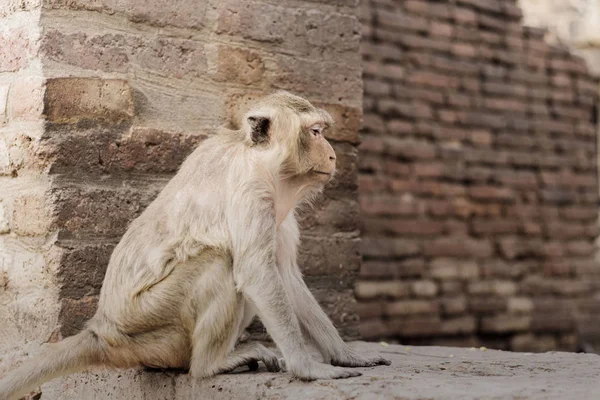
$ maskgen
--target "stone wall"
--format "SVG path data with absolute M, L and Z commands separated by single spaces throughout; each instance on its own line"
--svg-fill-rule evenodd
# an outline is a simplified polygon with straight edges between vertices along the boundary
M 358 248 L 357 154 L 358 132 L 362 116 L 361 61 L 359 51 L 360 31 L 355 2 L 339 1 L 193 1 L 66 1 L 11 0 L 0 5 L 0 172 L 0 320 L 0 354 L 6 354 L 4 367 L 27 348 L 75 333 L 94 312 L 109 255 L 130 222 L 150 203 L 196 144 L 224 123 L 235 125 L 249 100 L 278 88 L 290 90 L 333 112 L 339 126 L 329 137 L 338 155 L 340 174 L 313 212 L 301 215 L 304 231 L 301 260 L 309 285 L 347 338 L 358 337 L 353 287 L 361 263 Z
M 363 265 L 357 289 L 362 334 L 368 339 L 388 338 L 406 343 L 452 344 L 518 350 L 577 349 L 586 341 L 599 337 L 600 266 L 592 258 L 597 230 L 598 183 L 596 169 L 596 130 L 597 82 L 590 77 L 584 61 L 563 48 L 547 45 L 542 30 L 524 27 L 515 1 L 487 0 L 457 0 L 449 3 L 430 0 L 366 0 L 362 3 L 364 79 L 364 130 L 359 169 L 363 231 Z

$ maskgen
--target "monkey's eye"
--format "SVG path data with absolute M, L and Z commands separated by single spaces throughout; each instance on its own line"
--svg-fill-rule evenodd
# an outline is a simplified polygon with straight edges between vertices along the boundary
M 322 132 L 322 128 L 319 126 L 318 125 L 311 127 L 310 130 L 313 136 L 315 136 L 315 137 L 321 134 Z

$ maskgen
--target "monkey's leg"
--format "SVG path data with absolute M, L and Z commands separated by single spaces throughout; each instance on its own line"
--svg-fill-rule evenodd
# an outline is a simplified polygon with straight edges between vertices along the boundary
M 266 365 L 268 371 L 273 372 L 277 372 L 281 370 L 276 354 L 258 343 L 253 342 L 240 345 L 230 354 L 227 357 L 218 371 L 218 373 L 225 373 L 230 372 L 241 366 L 248 365 L 251 370 L 256 370 L 258 366 L 256 362 L 261 361 Z

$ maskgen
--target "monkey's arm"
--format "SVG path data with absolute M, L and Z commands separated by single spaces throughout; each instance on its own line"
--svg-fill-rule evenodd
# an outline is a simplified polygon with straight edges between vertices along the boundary
M 391 365 L 390 361 L 378 356 L 374 357 L 364 357 L 355 352 L 343 341 L 334 325 L 322 309 L 304 282 L 299 267 L 294 262 L 287 265 L 280 265 L 285 286 L 304 333 L 315 345 L 323 356 L 325 361 L 337 366 L 352 367 L 363 367 L 379 365 Z
M 262 322 L 284 356 L 288 370 L 301 379 L 305 380 L 342 378 L 361 375 L 357 372 L 316 362 L 310 358 L 303 339 L 300 325 L 294 311 L 275 261 L 276 234 L 274 210 L 266 208 L 264 202 L 259 202 L 250 207 L 237 207 L 243 215 L 232 216 L 238 220 L 229 222 L 236 224 L 236 228 L 232 229 L 234 270 L 234 278 L 237 289 L 255 305 Z M 243 223 L 244 229 L 238 221 Z

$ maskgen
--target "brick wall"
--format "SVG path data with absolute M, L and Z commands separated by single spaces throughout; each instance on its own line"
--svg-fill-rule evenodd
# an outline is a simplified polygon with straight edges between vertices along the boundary
M 357 289 L 362 334 L 369 339 L 387 339 L 416 344 L 450 344 L 519 350 L 578 349 L 581 339 L 590 340 L 599 335 L 600 266 L 592 259 L 597 228 L 598 184 L 596 170 L 596 128 L 597 82 L 591 78 L 583 61 L 565 49 L 545 44 L 542 30 L 524 27 L 515 1 L 485 0 L 458 0 L 451 2 L 428 0 L 366 0 L 362 3 L 364 82 L 364 131 L 359 168 L 364 260 Z
M 43 2 L 10 1 L 0 7 L 0 142 L 0 319 L 0 354 L 23 351 L 25 344 L 43 342 L 74 334 L 94 312 L 109 255 L 130 222 L 150 203 L 194 147 L 220 124 L 235 124 L 249 100 L 278 88 L 290 90 L 333 112 L 339 127 L 330 138 L 338 155 L 340 174 L 311 213 L 301 215 L 304 233 L 300 259 L 308 282 L 345 337 L 358 337 L 354 282 L 360 267 L 358 228 L 357 155 L 358 131 L 362 116 L 361 60 L 359 51 L 360 31 L 355 2 L 269 1 L 103 1 L 54 0 Z

